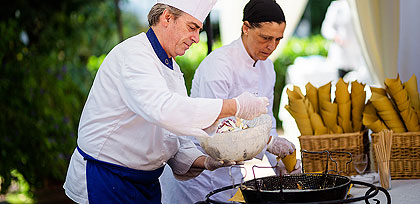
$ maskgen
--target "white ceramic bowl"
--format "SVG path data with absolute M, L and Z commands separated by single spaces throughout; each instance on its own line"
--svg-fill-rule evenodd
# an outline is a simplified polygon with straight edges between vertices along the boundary
M 208 155 L 215 159 L 227 161 L 239 161 L 248 160 L 253 158 L 263 150 L 267 143 L 270 135 L 270 131 L 272 127 L 272 121 L 270 115 L 264 114 L 252 120 L 244 120 L 243 123 L 247 124 L 249 128 L 233 132 L 219 133 L 215 133 L 212 137 L 202 138 L 197 138 L 201 146 Z

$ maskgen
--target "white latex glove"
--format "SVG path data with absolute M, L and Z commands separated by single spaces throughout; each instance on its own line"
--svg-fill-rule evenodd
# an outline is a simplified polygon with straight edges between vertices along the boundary
M 238 96 L 238 97 L 234 98 L 236 101 L 237 111 L 235 115 L 235 116 L 243 119 L 250 120 L 262 114 L 264 114 L 268 112 L 267 106 L 269 105 L 269 101 L 267 97 L 257 97 L 252 94 L 248 92 L 245 92 Z
M 297 161 L 293 171 L 291 172 L 287 172 L 287 171 L 284 165 L 281 161 L 279 162 L 277 168 L 276 166 L 275 172 L 277 176 L 289 174 L 295 174 L 302 173 L 301 162 L 300 158 L 299 160 L 298 158 Z
M 222 167 L 226 167 L 231 166 L 237 164 L 237 162 L 231 161 L 219 161 L 207 156 L 204 162 L 204 165 L 205 169 L 212 171 L 213 171 L 217 169 Z M 240 163 L 239 161 L 238 164 Z
M 267 150 L 271 153 L 281 158 L 283 158 L 288 155 L 293 153 L 295 150 L 296 149 L 293 143 L 292 143 L 286 139 L 281 137 L 272 137 L 271 141 L 270 142 L 267 147 Z

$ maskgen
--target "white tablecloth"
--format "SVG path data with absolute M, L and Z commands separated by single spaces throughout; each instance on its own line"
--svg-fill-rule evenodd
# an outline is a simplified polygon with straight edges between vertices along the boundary
M 415 179 L 411 180 L 391 180 L 391 189 L 387 191 L 391 194 L 391 200 L 392 204 L 416 204 L 420 203 L 420 179 Z M 356 197 L 363 196 L 368 189 L 369 188 L 359 188 L 353 187 L 350 191 L 351 194 Z M 385 195 L 380 191 L 379 194 L 374 198 L 379 200 L 381 204 L 386 204 L 386 199 Z M 364 201 L 355 202 L 359 204 L 365 203 Z M 370 203 L 377 203 L 371 199 L 370 199 Z

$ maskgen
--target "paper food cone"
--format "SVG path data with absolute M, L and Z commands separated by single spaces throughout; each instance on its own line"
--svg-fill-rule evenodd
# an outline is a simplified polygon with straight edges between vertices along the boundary
M 350 96 L 351 100 L 351 116 L 352 122 L 353 132 L 358 132 L 362 130 L 362 120 L 364 108 L 365 107 L 366 93 L 364 90 L 365 85 L 360 83 L 354 80 L 351 84 L 351 92 Z
M 307 110 L 309 101 L 305 103 L 305 101 L 304 97 L 300 89 L 296 86 L 294 86 L 294 90 L 292 91 L 288 89 L 287 88 L 286 92 L 288 95 L 289 103 L 290 104 L 285 106 L 286 110 L 290 111 L 289 112 L 295 120 L 300 131 L 302 135 L 313 135 L 313 130 L 311 124 L 310 117 Z
M 313 133 L 310 120 L 308 115 L 300 115 L 292 110 L 290 106 L 288 105 L 285 106 L 285 107 L 293 117 L 294 118 L 296 122 L 301 135 L 313 135 Z
M 313 127 L 314 135 L 317 135 L 328 134 L 328 129 L 324 124 L 321 117 L 318 113 L 312 113 L 314 114 L 310 114 L 310 119 L 312 127 Z
M 338 107 L 336 103 L 332 103 L 328 101 L 318 101 L 321 103 L 320 110 L 322 118 L 326 126 L 335 133 L 343 133 L 343 132 L 342 128 L 337 125 L 337 117 Z
M 386 126 L 388 127 L 395 132 L 399 133 L 402 132 L 406 132 L 406 130 L 403 123 L 400 119 L 400 117 L 398 113 L 394 108 L 391 102 L 387 97 L 382 95 L 375 92 L 372 92 L 371 101 L 381 119 L 385 122 Z
M 385 96 L 387 96 L 386 90 L 384 88 L 370 87 L 372 94 L 375 93 Z
M 287 171 L 290 172 L 294 170 L 297 160 L 296 157 L 296 150 L 291 154 L 287 155 L 286 157 L 282 158 L 282 161 L 285 166 Z
M 413 107 L 415 111 L 419 121 L 420 121 L 420 102 L 418 89 L 417 84 L 417 79 L 415 75 L 413 74 L 412 76 L 407 82 L 403 83 L 404 88 L 405 88 L 410 99 L 410 103 L 412 107 Z
M 399 75 L 398 75 L 396 79 L 392 79 L 388 78 L 385 79 L 385 85 L 389 94 L 395 103 L 398 109 L 406 127 L 408 131 L 413 132 L 417 132 L 420 128 L 418 120 L 416 110 L 415 112 L 414 108 L 409 105 L 409 97 L 400 80 Z
M 379 118 L 373 105 L 369 100 L 365 107 L 363 115 L 363 125 L 370 129 L 374 132 L 379 132 L 383 130 L 388 129 L 382 120 Z
M 328 83 L 322 86 L 318 89 L 318 103 L 320 108 L 318 109 L 321 109 L 321 102 L 324 101 L 331 102 L 331 82 Z
M 245 199 L 244 198 L 241 190 L 240 189 L 239 187 L 238 190 L 234 195 L 232 198 L 228 199 L 228 201 L 237 202 L 245 203 Z
M 348 91 L 348 83 L 345 83 L 343 79 L 341 78 L 340 78 L 337 83 L 336 85 L 335 98 L 336 96 L 335 101 L 336 99 L 337 103 L 348 103 L 346 102 L 350 101 L 350 95 Z
M 315 112 L 318 113 L 319 113 L 318 95 L 318 89 L 315 87 L 309 82 L 308 82 L 305 87 L 306 89 L 306 97 L 309 101 L 314 109 Z
M 345 133 L 349 133 L 354 131 L 353 130 L 351 122 L 351 106 L 350 95 L 348 91 L 348 83 L 345 83 L 342 78 L 340 78 L 336 85 L 336 87 L 335 96 L 336 96 L 335 100 L 338 106 L 338 125 L 343 129 Z

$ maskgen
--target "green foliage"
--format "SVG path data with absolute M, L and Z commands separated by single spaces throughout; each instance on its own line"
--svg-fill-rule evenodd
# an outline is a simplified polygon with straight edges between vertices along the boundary
M 321 35 L 315 35 L 308 38 L 298 38 L 294 37 L 290 38 L 287 44 L 282 51 L 282 54 L 276 59 L 274 63 L 274 67 L 276 72 L 276 81 L 274 95 L 273 109 L 273 113 L 276 119 L 277 128 L 281 128 L 281 122 L 278 118 L 279 109 L 284 107 L 279 107 L 282 91 L 285 85 L 285 81 L 286 77 L 287 67 L 292 64 L 297 57 L 302 56 L 319 55 L 323 56 L 327 56 L 328 52 L 327 49 L 328 45 L 328 41 L 324 39 Z
M 94 78 L 99 68 L 106 56 L 107 55 L 103 54 L 98 57 L 97 57 L 93 55 L 88 58 L 87 69 L 91 74 Z
M 0 117 L 0 175 L 3 179 L 1 186 L 2 194 L 6 191 L 12 180 L 17 181 L 21 178 L 13 174 L 16 169 L 28 183 L 32 190 L 41 188 L 47 183 L 54 181 L 63 184 L 67 170 L 69 159 L 76 145 L 77 128 L 81 112 L 93 79 L 86 66 L 97 66 L 101 58 L 87 62 L 90 56 L 100 56 L 107 52 L 118 43 L 118 37 L 116 29 L 114 0 L 100 1 L 90 1 L 64 0 L 62 1 L 13 1 L 7 6 L 0 9 L 0 75 L 0 109 L 2 113 Z M 123 19 L 130 27 L 123 30 L 128 37 L 139 32 L 140 26 L 133 22 L 135 17 L 123 14 Z M 22 41 L 20 36 L 27 35 L 28 41 Z
M 30 193 L 30 187 L 21 174 L 15 170 L 14 169 L 11 173 L 12 176 L 18 179 L 17 180 L 16 186 L 19 187 L 15 190 L 9 193 L 6 198 L 6 201 L 10 203 L 34 203 L 33 199 L 30 197 L 32 197 L 32 193 Z

